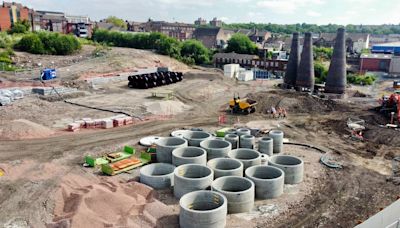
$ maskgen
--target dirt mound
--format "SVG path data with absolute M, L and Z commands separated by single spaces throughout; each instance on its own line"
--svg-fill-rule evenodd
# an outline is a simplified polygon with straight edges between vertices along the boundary
M 53 222 L 46 227 L 59 227 L 63 225 L 68 225 L 71 227 L 157 227 L 162 220 L 163 225 L 176 226 L 178 222 L 177 217 L 174 213 L 173 208 L 166 205 L 155 199 L 153 189 L 137 182 L 120 183 L 110 180 L 94 183 L 80 176 L 69 174 L 63 180 L 59 190 L 56 194 L 54 215 L 55 214 Z M 169 224 L 164 224 L 165 218 L 170 218 L 167 223 Z
M 52 130 L 44 126 L 30 121 L 25 119 L 18 119 L 6 123 L 0 126 L 0 139 L 7 140 L 15 140 L 24 139 L 41 138 L 48 137 L 54 133 Z
M 179 101 L 174 101 L 171 100 L 167 101 L 163 101 L 151 102 L 145 103 L 145 104 L 147 111 L 153 114 L 158 115 L 175 115 L 183 112 L 191 108 L 191 107 L 186 105 L 183 103 Z
M 327 112 L 344 109 L 344 107 L 342 107 L 335 102 L 331 100 L 325 100 L 306 94 L 296 93 L 284 91 L 270 91 L 266 92 L 251 93 L 246 96 L 253 100 L 257 101 L 258 112 L 264 113 L 272 107 L 280 107 L 285 108 L 288 112 L 293 113 L 316 113 Z
M 198 79 L 202 79 L 211 81 L 218 80 L 226 80 L 229 78 L 224 78 L 224 77 L 223 73 L 217 71 L 207 70 L 193 70 L 184 74 L 184 79 L 187 80 Z

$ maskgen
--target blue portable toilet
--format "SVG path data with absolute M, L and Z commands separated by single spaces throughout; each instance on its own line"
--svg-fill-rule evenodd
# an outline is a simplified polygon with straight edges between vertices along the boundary
M 57 77 L 56 75 L 56 71 L 55 69 L 47 68 L 43 70 L 41 75 L 41 79 L 44 80 L 49 80 L 53 79 Z

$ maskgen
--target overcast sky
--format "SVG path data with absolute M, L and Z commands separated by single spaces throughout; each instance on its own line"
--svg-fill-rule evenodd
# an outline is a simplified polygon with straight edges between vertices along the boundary
M 149 18 L 156 20 L 176 21 L 193 23 L 194 20 L 200 17 L 210 20 L 214 17 L 222 18 L 224 22 L 229 23 L 241 22 L 274 23 L 284 24 L 289 23 L 307 23 L 326 24 L 330 23 L 341 24 L 381 24 L 385 23 L 400 24 L 400 0 L 113 0 L 115 1 L 106 0 L 15 0 L 37 10 L 44 10 L 61 11 L 69 14 L 88 15 L 93 20 L 98 20 L 106 17 L 112 15 L 125 19 L 137 21 L 145 21 Z

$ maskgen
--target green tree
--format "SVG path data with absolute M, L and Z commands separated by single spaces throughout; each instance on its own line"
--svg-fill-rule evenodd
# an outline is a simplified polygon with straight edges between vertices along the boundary
M 238 34 L 234 34 L 228 42 L 228 46 L 226 50 L 226 52 L 234 52 L 240 54 L 257 54 L 257 47 L 247 36 L 243 34 L 237 33 Z
M 110 16 L 106 19 L 104 20 L 108 23 L 111 23 L 116 26 L 119 27 L 126 29 L 127 29 L 127 25 L 124 20 L 119 18 L 115 16 Z
M 210 54 L 208 49 L 200 42 L 196 40 L 187 40 L 182 43 L 181 48 L 181 56 L 184 57 L 189 57 L 193 59 L 194 59 L 195 63 L 198 64 L 208 63 L 210 60 Z

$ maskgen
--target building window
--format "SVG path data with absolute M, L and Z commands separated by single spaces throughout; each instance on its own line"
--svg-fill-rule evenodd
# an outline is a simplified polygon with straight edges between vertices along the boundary
M 14 22 L 12 11 L 12 10 L 10 7 L 9 12 L 11 23 L 12 25 Z
M 17 12 L 17 20 L 21 20 L 20 10 L 18 8 L 16 12 Z

